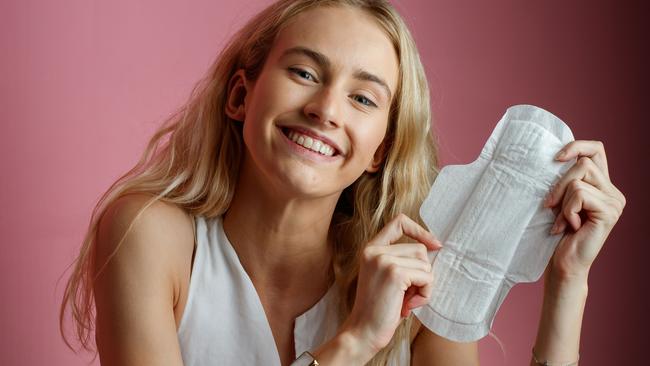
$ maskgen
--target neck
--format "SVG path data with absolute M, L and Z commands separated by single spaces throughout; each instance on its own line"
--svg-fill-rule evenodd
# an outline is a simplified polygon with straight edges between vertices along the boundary
M 332 263 L 332 246 L 329 237 L 329 230 L 332 217 L 340 193 L 320 198 L 302 198 L 290 197 L 270 187 L 258 184 L 258 180 L 242 171 L 233 199 L 223 221 L 224 231 L 237 253 L 240 261 L 256 287 L 268 290 L 280 296 L 290 296 L 294 294 L 317 293 L 322 294 L 330 285 L 333 280 Z

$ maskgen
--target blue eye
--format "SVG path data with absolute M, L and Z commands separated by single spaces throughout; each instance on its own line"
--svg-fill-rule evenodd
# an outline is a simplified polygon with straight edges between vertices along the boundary
M 364 105 L 367 106 L 373 107 L 377 107 L 377 105 L 369 99 L 362 95 L 355 95 L 354 98 L 355 100 Z
M 310 73 L 306 71 L 299 68 L 291 67 L 290 66 L 289 70 L 294 73 L 298 75 L 300 77 L 304 79 L 316 82 L 316 80 L 314 76 Z

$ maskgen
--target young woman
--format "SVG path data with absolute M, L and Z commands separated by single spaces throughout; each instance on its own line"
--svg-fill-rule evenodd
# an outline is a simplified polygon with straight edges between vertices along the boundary
M 223 364 L 239 358 L 243 362 L 290 365 L 304 348 L 322 365 L 389 364 L 438 365 L 478 365 L 477 343 L 455 343 L 433 334 L 411 315 L 410 310 L 429 302 L 433 280 L 426 251 L 440 249 L 440 242 L 422 226 L 417 212 L 436 175 L 436 151 L 431 134 L 428 87 L 416 47 L 403 21 L 387 2 L 366 0 L 286 0 L 275 3 L 255 17 L 234 37 L 190 98 L 189 102 L 154 135 L 141 161 L 109 189 L 96 208 L 61 307 L 61 319 L 69 306 L 76 323 L 76 335 L 84 347 L 91 349 L 90 333 L 95 329 L 97 348 L 103 365 L 193 365 Z M 576 141 L 564 147 L 558 159 L 579 161 L 558 181 L 545 203 L 559 211 L 554 232 L 566 231 L 546 271 L 543 313 L 534 350 L 537 361 L 568 362 L 577 360 L 582 315 L 587 294 L 587 273 L 626 202 L 609 180 L 603 144 L 590 141 Z M 336 317 L 324 322 L 328 302 L 335 303 Z M 305 345 L 304 334 L 323 343 Z M 318 333 L 330 324 L 337 324 L 331 333 Z

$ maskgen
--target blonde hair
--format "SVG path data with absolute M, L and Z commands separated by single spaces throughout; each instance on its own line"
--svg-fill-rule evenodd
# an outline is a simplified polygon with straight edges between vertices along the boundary
M 240 125 L 232 122 L 225 114 L 228 81 L 237 69 L 245 69 L 247 79 L 255 80 L 261 71 L 278 32 L 295 15 L 318 6 L 349 6 L 363 10 L 372 15 L 393 43 L 399 62 L 399 81 L 391 109 L 385 140 L 386 151 L 383 165 L 377 173 L 365 173 L 343 192 L 336 207 L 330 230 L 335 239 L 334 266 L 335 279 L 341 290 L 340 314 L 343 319 L 350 313 L 355 296 L 360 254 L 365 244 L 389 221 L 399 213 L 404 213 L 420 222 L 418 209 L 437 173 L 437 152 L 430 130 L 429 89 L 414 41 L 402 19 L 386 0 L 282 0 L 273 4 L 258 14 L 233 36 L 204 77 L 195 87 L 187 103 L 168 119 L 151 138 L 141 158 L 133 168 L 121 177 L 103 194 L 92 213 L 90 223 L 72 273 L 66 286 L 60 310 L 60 330 L 65 343 L 73 349 L 64 332 L 64 316 L 68 307 L 75 323 L 75 336 L 85 350 L 92 351 L 91 334 L 95 326 L 93 288 L 95 279 L 123 242 L 126 233 L 102 267 L 95 271 L 95 239 L 99 221 L 110 204 L 128 193 L 143 193 L 154 195 L 135 217 L 134 222 L 146 208 L 158 200 L 175 204 L 194 216 L 214 217 L 223 214 L 228 208 L 235 191 L 243 144 Z M 370 365 L 386 365 L 390 357 L 396 357 L 400 342 L 409 339 L 412 315 L 399 325 L 390 343 L 371 360 Z

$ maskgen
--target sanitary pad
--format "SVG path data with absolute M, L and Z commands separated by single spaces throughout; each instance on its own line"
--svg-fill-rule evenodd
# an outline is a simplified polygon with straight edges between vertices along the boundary
M 551 208 L 543 208 L 543 200 L 550 188 L 574 162 L 555 162 L 554 157 L 558 151 L 574 138 L 570 130 L 559 118 L 544 110 L 530 105 L 518 105 L 509 108 L 499 122 L 477 159 L 472 164 L 446 166 L 440 172 L 420 210 L 421 217 L 432 233 L 440 239 L 444 246 L 440 251 L 429 253 L 434 275 L 434 288 L 431 302 L 413 311 L 420 321 L 433 332 L 451 340 L 465 342 L 478 340 L 488 333 L 497 311 L 512 286 L 517 283 L 538 281 L 562 236 L 548 234 L 556 217 Z

